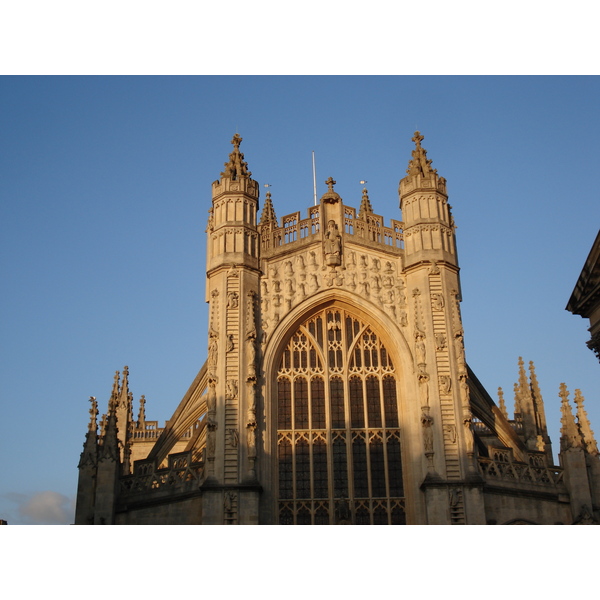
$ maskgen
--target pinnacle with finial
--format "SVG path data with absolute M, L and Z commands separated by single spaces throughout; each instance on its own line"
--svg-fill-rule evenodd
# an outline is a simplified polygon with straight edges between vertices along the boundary
M 437 173 L 437 170 L 431 168 L 432 160 L 428 159 L 426 150 L 420 145 L 424 137 L 419 131 L 416 131 L 412 139 L 416 146 L 412 153 L 412 157 L 409 163 L 407 171 L 406 171 L 408 175 L 420 175 L 426 177 L 433 173 Z
M 521 413 L 521 404 L 519 391 L 519 387 L 517 383 L 516 382 L 513 386 L 514 394 L 514 411 L 515 415 Z
M 140 426 L 144 423 L 146 418 L 145 411 L 145 404 L 146 402 L 145 395 L 142 395 L 139 402 L 138 427 L 139 426 Z
M 333 187 L 337 182 L 331 177 L 329 177 L 325 182 L 328 186 L 328 191 L 334 191 L 333 188 Z
M 508 420 L 508 415 L 505 403 L 504 397 L 504 393 L 502 387 L 498 387 L 499 406 L 500 410 L 505 418 Z
M 559 396 L 561 399 L 561 446 L 561 450 L 566 450 L 570 448 L 577 448 L 582 447 L 582 440 L 573 415 L 571 406 L 568 399 L 569 393 L 565 383 L 561 383 L 560 386 Z
M 239 147 L 243 139 L 240 135 L 236 132 L 231 141 L 231 144 L 235 146 L 234 147 L 235 150 L 239 150 Z
M 229 162 L 224 163 L 225 169 L 221 174 L 221 177 L 226 177 L 235 180 L 241 177 L 250 177 L 252 172 L 248 171 L 248 166 L 244 159 L 244 155 L 239 150 L 242 139 L 237 132 L 231 141 L 232 145 L 234 146 L 234 150 L 229 155 Z
M 598 455 L 599 451 L 589 420 L 587 413 L 584 407 L 584 398 L 580 389 L 576 389 L 575 392 L 574 401 L 577 407 L 577 419 L 580 430 L 587 449 L 588 453 L 594 455 Z
M 99 412 L 97 405 L 96 397 L 90 396 L 89 400 L 91 404 L 91 407 L 89 411 L 90 416 L 89 431 L 97 431 L 97 417 Z
M 419 131 L 415 131 L 412 141 L 418 146 L 416 147 L 420 147 L 422 140 L 423 142 L 424 137 Z
M 276 223 L 277 220 L 273 205 L 272 203 L 271 192 L 267 192 L 265 201 L 261 215 L 260 222 L 261 225 L 265 225 L 271 222 Z
M 365 188 L 362 193 L 362 197 L 361 204 L 359 210 L 359 218 L 364 220 L 366 214 L 372 214 L 373 210 L 370 202 L 367 189 Z

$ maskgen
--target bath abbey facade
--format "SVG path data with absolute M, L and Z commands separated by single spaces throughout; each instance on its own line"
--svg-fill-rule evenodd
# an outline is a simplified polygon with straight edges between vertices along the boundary
M 461 296 L 454 224 L 444 179 L 432 167 L 417 131 L 408 168 L 399 185 L 400 212 L 388 222 L 374 212 L 365 189 L 358 209 L 345 205 L 330 177 L 326 193 L 306 212 L 294 212 L 278 219 L 269 192 L 259 213 L 259 184 L 252 179 L 236 133 L 225 169 L 213 184 L 207 231 L 206 301 L 209 305 L 207 359 L 165 427 L 147 418 L 144 396 L 134 406 L 127 367 L 116 374 L 105 415 L 100 418 L 96 398 L 91 398 L 91 416 L 79 464 L 76 524 L 589 524 L 600 522 L 600 457 L 581 394 L 561 387 L 562 413 L 559 465 L 555 465 L 534 365 L 519 359 L 514 392 L 514 412 L 510 416 L 501 390 L 495 403 L 466 363 L 460 307 Z

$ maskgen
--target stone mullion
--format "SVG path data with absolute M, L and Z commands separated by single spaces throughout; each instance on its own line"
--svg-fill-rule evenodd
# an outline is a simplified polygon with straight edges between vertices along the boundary
M 460 462 L 456 440 L 457 430 L 455 410 L 451 387 L 448 394 L 442 393 L 441 388 L 439 392 L 446 473 L 447 479 L 460 479 Z M 439 310 L 432 309 L 432 315 L 434 338 L 436 346 L 436 368 L 439 381 L 432 383 L 439 386 L 442 377 L 449 377 L 452 381 L 448 345 L 450 339 L 446 321 L 446 305 L 438 306 Z M 430 293 L 433 305 L 436 298 L 443 298 L 443 288 L 440 273 L 430 275 L 429 280 Z M 444 343 L 438 342 L 444 339 Z
M 379 369 L 378 379 L 379 381 L 379 393 L 380 407 L 382 418 L 382 426 L 381 433 L 382 437 L 383 453 L 383 464 L 386 488 L 386 500 L 388 516 L 388 524 L 391 523 L 391 506 L 389 500 L 391 496 L 390 491 L 387 444 L 387 425 L 385 413 L 383 386 L 383 380 L 381 362 L 381 358 L 379 350 L 381 346 L 380 343 L 378 347 Z

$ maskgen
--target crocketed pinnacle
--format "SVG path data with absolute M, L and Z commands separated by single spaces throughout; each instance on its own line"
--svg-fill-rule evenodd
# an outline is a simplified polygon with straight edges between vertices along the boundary
M 366 188 L 362 191 L 362 198 L 358 216 L 359 219 L 364 220 L 367 214 L 373 214 L 373 210 L 368 196 L 368 192 Z
M 520 400 L 519 387 L 517 383 L 516 382 L 513 386 L 514 396 L 514 414 L 520 414 L 521 412 L 521 404 Z
M 116 408 L 118 401 L 120 389 L 120 372 L 116 371 L 115 373 L 112 390 L 108 405 L 109 411 Z
M 561 452 L 573 448 L 581 448 L 583 444 L 580 433 L 573 415 L 571 406 L 568 399 L 569 393 L 565 383 L 561 383 L 559 395 L 561 399 Z
M 139 409 L 137 425 L 139 427 L 143 427 L 145 423 L 146 418 L 145 409 L 145 404 L 146 402 L 145 395 L 142 395 L 139 402 Z
M 266 197 L 261 215 L 260 221 L 259 225 L 265 225 L 271 223 L 276 223 L 277 221 L 276 215 L 273 206 L 270 192 L 266 192 Z
M 504 397 L 504 393 L 502 387 L 498 387 L 499 406 L 500 410 L 505 418 L 508 420 L 508 415 L 505 403 Z
M 418 131 L 416 131 L 412 139 L 416 146 L 415 150 L 412 151 L 412 157 L 409 163 L 407 171 L 406 171 L 408 175 L 416 175 L 427 176 L 432 173 L 437 173 L 437 170 L 431 168 L 432 161 L 428 159 L 426 150 L 421 146 L 421 142 L 425 137 Z
M 588 453 L 594 455 L 598 455 L 599 451 L 587 414 L 584 407 L 584 398 L 580 390 L 576 388 L 575 392 L 574 401 L 577 407 L 577 419 L 580 431 L 584 441 Z
M 242 178 L 247 178 L 251 176 L 251 172 L 248 170 L 248 166 L 244 159 L 244 155 L 239 151 L 239 147 L 243 139 L 236 133 L 231 142 L 235 149 L 229 154 L 229 162 L 224 163 L 225 169 L 221 174 L 221 177 L 236 180 Z
M 97 431 L 97 417 L 99 413 L 96 398 L 92 396 L 90 396 L 91 407 L 89 411 L 90 415 L 90 422 L 88 427 L 89 431 Z
M 95 466 L 97 463 L 97 421 L 98 411 L 96 399 L 93 395 L 90 399 L 91 404 L 90 413 L 90 421 L 83 448 L 78 465 L 80 469 L 86 466 Z

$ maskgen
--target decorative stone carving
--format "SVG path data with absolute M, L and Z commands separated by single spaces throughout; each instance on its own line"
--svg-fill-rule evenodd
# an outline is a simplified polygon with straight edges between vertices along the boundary
M 239 295 L 237 292 L 233 291 L 228 293 L 228 297 L 227 306 L 228 309 L 234 309 L 238 307 L 239 303 Z
M 455 334 L 454 342 L 455 346 L 455 350 L 459 376 L 463 377 L 467 377 L 467 372 L 465 355 L 462 330 Z
M 207 362 L 208 376 L 209 380 L 215 381 L 217 376 L 216 375 L 216 371 L 218 359 L 218 346 L 217 335 L 215 331 L 211 329 L 209 333 L 208 358 Z
M 227 432 L 227 441 L 229 445 L 233 448 L 237 448 L 239 441 L 239 437 L 238 430 L 234 428 L 230 428 Z
M 228 334 L 227 339 L 226 348 L 226 352 L 228 353 L 234 350 L 235 345 L 234 342 L 234 335 L 232 334 Z
M 452 443 L 456 443 L 456 426 L 453 424 L 448 424 L 444 426 L 444 428 L 447 434 L 448 441 Z
M 257 367 L 256 362 L 256 344 L 257 336 L 255 306 L 255 299 L 256 295 L 254 291 L 250 291 L 247 295 L 247 306 L 248 328 L 246 335 L 246 347 L 248 360 L 247 367 L 247 380 L 255 380 Z
M 432 265 L 430 271 L 429 270 L 429 275 L 439 275 L 440 273 L 440 271 L 436 261 L 431 261 Z
M 426 365 L 426 356 L 425 335 L 422 331 L 416 330 L 415 333 L 415 352 L 417 365 Z
M 444 396 L 450 395 L 451 390 L 452 378 L 448 375 L 439 375 L 439 382 L 440 394 Z
M 247 428 L 247 440 L 248 458 L 252 460 L 256 458 L 257 454 L 256 447 L 256 423 L 248 423 Z
M 425 365 L 419 365 L 419 372 L 417 377 L 419 384 L 419 388 L 420 400 L 421 406 L 429 406 L 429 375 L 424 369 Z
M 208 390 L 207 395 L 207 409 L 209 416 L 214 416 L 216 409 L 216 382 L 213 380 L 209 380 Z
M 350 251 L 348 254 L 348 259 L 347 257 L 346 265 L 348 269 L 355 269 L 356 267 L 356 255 L 354 251 Z
M 444 334 L 442 333 L 435 334 L 436 351 L 440 352 L 444 350 L 446 347 L 446 338 Z
M 433 419 L 429 413 L 429 406 L 423 406 L 422 409 L 421 422 L 423 430 L 423 438 L 424 450 L 426 454 L 433 452 Z
M 432 309 L 435 311 L 442 311 L 444 307 L 444 298 L 442 294 L 438 293 L 434 293 L 433 295 L 432 293 Z
M 227 516 L 227 518 L 231 518 L 231 514 L 233 513 L 233 506 L 237 498 L 235 492 L 227 490 L 224 495 L 224 510 Z
M 455 487 L 451 487 L 453 488 L 449 488 L 449 504 L 452 509 L 459 505 L 462 499 L 462 489 Z
M 231 400 L 237 398 L 238 394 L 238 384 L 236 379 L 229 379 L 226 383 L 226 398 Z
M 401 327 L 407 327 L 408 325 L 408 319 L 406 311 L 402 310 L 400 314 L 400 323 Z
M 214 459 L 215 454 L 216 436 L 217 423 L 211 418 L 207 416 L 207 447 L 207 457 L 209 460 Z

